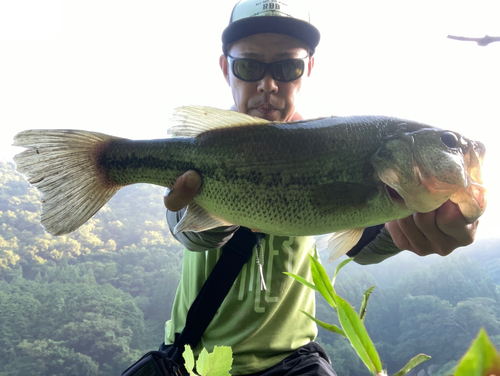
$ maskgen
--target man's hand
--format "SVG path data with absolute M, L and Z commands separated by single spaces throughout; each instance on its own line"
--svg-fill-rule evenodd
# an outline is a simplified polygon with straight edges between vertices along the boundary
M 201 176 L 195 171 L 189 170 L 178 178 L 173 187 L 165 192 L 164 201 L 165 207 L 169 210 L 173 212 L 179 211 L 190 203 L 201 187 Z
M 397 247 L 402 250 L 408 250 L 415 253 L 420 256 L 425 256 L 431 254 L 438 254 L 442 256 L 446 256 L 459 247 L 471 244 L 474 240 L 477 227 L 478 221 L 468 224 L 456 204 L 448 200 L 440 208 L 428 213 L 416 213 L 406 218 L 390 222 L 385 225 Z

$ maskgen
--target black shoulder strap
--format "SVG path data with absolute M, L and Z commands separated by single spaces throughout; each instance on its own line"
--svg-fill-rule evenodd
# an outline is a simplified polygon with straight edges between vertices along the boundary
M 176 339 L 174 345 L 177 347 L 182 347 L 186 344 L 190 344 L 192 348 L 196 347 L 206 329 L 212 320 L 244 265 L 248 262 L 251 257 L 254 247 L 265 234 L 255 233 L 247 228 L 241 227 L 234 234 L 230 240 L 222 247 L 222 254 L 208 278 L 205 282 L 196 298 L 190 308 L 187 315 L 185 328 L 182 332 Z

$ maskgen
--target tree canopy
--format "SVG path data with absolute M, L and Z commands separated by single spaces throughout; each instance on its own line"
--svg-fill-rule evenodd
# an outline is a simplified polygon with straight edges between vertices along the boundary
M 149 185 L 137 185 L 124 188 L 87 223 L 70 235 L 52 237 L 44 232 L 39 222 L 40 196 L 15 170 L 13 164 L 0 161 L 0 365 L 0 376 L 35 375 L 118 375 L 147 351 L 156 349 L 163 342 L 165 321 L 169 319 L 181 271 L 182 247 L 170 234 L 167 227 L 162 199 L 163 189 Z M 422 258 L 403 253 L 380 264 L 366 267 L 350 263 L 337 278 L 336 292 L 359 310 L 363 294 L 370 286 L 377 285 L 370 298 L 365 324 L 388 370 L 400 369 L 411 356 L 423 352 L 433 357 L 422 367 L 428 375 L 446 375 L 454 366 L 476 335 L 480 327 L 484 327 L 495 344 L 500 345 L 500 302 L 499 295 L 500 271 L 499 242 L 488 239 L 445 258 L 428 257 Z M 322 344 L 331 358 L 338 375 L 367 375 L 367 371 L 345 338 L 320 329 L 317 340 Z M 319 297 L 317 303 L 317 318 L 334 324 L 335 312 Z M 332 275 L 336 264 L 326 266 Z

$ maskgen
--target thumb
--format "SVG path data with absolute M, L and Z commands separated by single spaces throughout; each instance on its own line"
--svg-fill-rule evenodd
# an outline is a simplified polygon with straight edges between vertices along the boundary
M 195 171 L 189 170 L 178 178 L 171 190 L 167 190 L 164 197 L 164 203 L 166 208 L 171 211 L 175 212 L 180 210 L 191 202 L 198 192 L 201 187 L 201 183 L 202 183 L 200 175 Z

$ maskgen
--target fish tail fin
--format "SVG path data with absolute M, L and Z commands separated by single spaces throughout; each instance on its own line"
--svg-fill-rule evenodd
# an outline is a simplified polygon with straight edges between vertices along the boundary
M 105 205 L 121 186 L 114 184 L 107 179 L 104 172 L 99 169 L 98 160 L 100 152 L 114 137 L 99 133 L 83 131 L 67 130 L 29 130 L 18 133 L 15 137 L 13 145 L 27 148 L 14 157 L 17 171 L 26 176 L 27 180 L 42 193 L 42 204 L 41 223 L 45 230 L 50 234 L 55 236 L 70 233 L 82 225 L 96 213 L 101 207 Z

